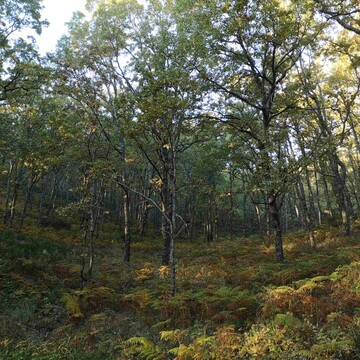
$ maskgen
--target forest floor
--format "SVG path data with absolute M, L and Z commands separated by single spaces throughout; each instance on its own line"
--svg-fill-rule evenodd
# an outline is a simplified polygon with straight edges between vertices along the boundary
M 80 265 L 83 248 L 81 233 L 73 230 L 27 227 L 21 233 L 0 228 L 0 359 L 52 359 L 233 359 L 360 359 L 360 242 L 359 227 L 355 227 L 353 236 L 344 238 L 339 229 L 320 230 L 315 234 L 318 244 L 317 251 L 309 247 L 305 233 L 288 234 L 284 240 L 286 261 L 276 264 L 271 241 L 257 238 L 222 239 L 210 244 L 201 241 L 177 240 L 176 248 L 177 268 L 177 284 L 175 298 L 168 297 L 168 268 L 161 266 L 161 238 L 159 234 L 150 234 L 144 239 L 133 237 L 132 262 L 126 265 L 122 260 L 122 243 L 115 230 L 109 227 L 96 243 L 93 278 L 80 287 Z

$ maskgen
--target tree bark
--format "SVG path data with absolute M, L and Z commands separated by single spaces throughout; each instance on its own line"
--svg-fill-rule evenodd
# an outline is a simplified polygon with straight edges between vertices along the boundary
M 269 202 L 269 207 L 271 215 L 272 220 L 272 224 L 275 237 L 275 242 L 274 240 L 275 247 L 275 251 L 276 261 L 280 262 L 284 261 L 283 243 L 282 236 L 281 215 L 280 217 L 281 211 L 281 205 L 279 204 L 277 198 L 273 199 Z
M 17 161 L 13 162 L 11 159 L 9 162 L 9 169 L 7 181 L 6 195 L 5 200 L 4 212 L 3 219 L 4 225 L 6 225 L 9 217 L 10 217 L 10 199 L 11 185 L 13 174 L 16 173 L 17 165 Z
M 90 209 L 88 213 L 89 217 L 89 253 L 88 270 L 87 275 L 88 273 L 88 279 L 91 279 L 92 277 L 94 262 L 94 256 L 95 258 L 94 249 L 94 244 L 96 220 L 96 218 L 94 214 L 94 209 Z
M 344 228 L 344 235 L 350 235 L 350 213 L 347 202 L 346 193 L 347 190 L 345 181 L 346 175 L 346 170 L 344 165 L 337 156 L 338 155 L 333 154 L 330 158 L 330 166 L 332 170 L 333 175 L 332 180 L 333 178 L 333 190 L 337 201 L 338 207 L 339 215 L 342 220 Z M 340 171 L 338 170 L 340 166 Z
M 121 159 L 120 172 L 119 170 L 120 175 L 121 183 L 125 185 L 122 186 L 122 198 L 124 223 L 124 245 L 123 260 L 129 264 L 131 257 L 131 221 L 130 204 L 130 200 L 129 191 L 127 187 L 128 181 L 128 177 L 126 165 L 126 144 L 124 136 L 121 136 L 120 140 L 121 146 Z
M 28 207 L 31 200 L 32 191 L 34 186 L 41 178 L 41 176 L 33 171 L 32 172 L 31 176 L 30 174 L 29 183 L 26 192 L 25 199 L 21 216 L 19 225 L 19 229 L 22 229 L 24 222 L 25 218 L 27 214 Z
M 161 191 L 162 205 L 161 203 L 162 217 L 162 228 L 161 226 L 163 240 L 162 257 L 162 265 L 166 266 L 170 264 L 170 256 L 171 234 L 172 229 L 170 225 L 172 216 L 171 210 L 172 210 L 171 198 L 169 186 L 168 181 L 168 175 L 164 179 L 164 183 L 162 184 Z
M 38 208 L 38 225 L 41 226 L 42 224 L 43 214 L 44 206 L 45 194 L 45 190 L 46 188 L 44 178 L 43 181 L 41 183 L 40 192 L 40 196 Z
M 126 262 L 130 262 L 131 255 L 131 251 L 130 222 L 130 206 L 129 193 L 127 189 L 123 189 L 124 214 L 124 261 Z
M 12 197 L 9 208 L 10 212 L 9 217 L 9 227 L 12 228 L 14 227 L 15 216 L 16 210 L 17 201 L 19 188 L 20 188 L 20 178 L 22 171 L 23 165 L 21 165 L 19 171 L 17 171 L 17 167 L 14 171 L 14 183 Z
M 53 179 L 51 186 L 51 190 L 49 199 L 49 203 L 47 209 L 46 216 L 49 217 L 51 212 L 53 212 L 55 208 L 55 201 L 57 193 L 58 179 L 58 171 L 55 170 L 54 176 Z

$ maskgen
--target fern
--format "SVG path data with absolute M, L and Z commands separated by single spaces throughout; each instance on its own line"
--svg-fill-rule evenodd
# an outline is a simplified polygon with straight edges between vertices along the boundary
M 184 338 L 188 335 L 188 330 L 184 330 L 176 329 L 177 330 L 166 331 L 162 331 L 160 332 L 160 336 L 161 340 L 162 340 L 175 343 L 179 343 L 180 344 L 184 342 Z
M 158 329 L 165 328 L 171 324 L 171 319 L 167 319 L 163 321 L 161 321 L 151 326 L 152 329 Z
M 80 305 L 77 298 L 68 293 L 66 293 L 62 296 L 61 301 L 65 304 L 67 313 L 70 318 L 74 320 L 78 320 L 84 317 L 83 313 L 81 312 Z
M 163 359 L 163 352 L 160 346 L 159 346 L 149 339 L 145 337 L 133 337 L 128 339 L 125 343 L 129 346 L 128 350 L 126 351 L 126 355 L 135 355 L 140 356 L 141 359 L 148 360 L 158 360 Z
M 287 314 L 277 314 L 273 322 L 275 325 L 284 326 L 289 328 L 293 328 L 302 329 L 304 326 L 303 322 L 298 318 L 294 316 L 290 313 L 285 313 Z
M 344 358 L 348 355 L 354 352 L 354 345 L 352 341 L 346 340 L 341 341 L 331 341 L 326 343 L 320 344 L 316 344 L 311 347 L 311 351 L 314 359 L 318 360 L 322 359 L 326 357 L 329 358 L 329 357 Z

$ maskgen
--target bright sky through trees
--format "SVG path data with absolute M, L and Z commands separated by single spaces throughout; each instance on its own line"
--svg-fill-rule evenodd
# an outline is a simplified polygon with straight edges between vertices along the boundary
M 37 42 L 41 53 L 44 54 L 47 52 L 54 50 L 58 39 L 66 32 L 66 27 L 65 23 L 71 19 L 73 12 L 78 11 L 85 11 L 86 0 L 64 0 L 60 1 L 52 0 L 43 0 L 43 4 L 44 8 L 42 12 L 43 18 L 49 20 L 49 26 L 43 29 L 41 36 L 37 38 Z

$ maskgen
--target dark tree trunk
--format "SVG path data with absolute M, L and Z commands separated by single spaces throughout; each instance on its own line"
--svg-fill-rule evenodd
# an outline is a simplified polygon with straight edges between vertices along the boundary
M 347 197 L 346 192 L 347 192 L 345 180 L 346 178 L 346 170 L 344 165 L 336 155 L 330 156 L 330 164 L 333 174 L 333 190 L 337 201 L 339 214 L 344 226 L 344 235 L 350 235 L 350 212 L 347 201 Z M 340 171 L 338 170 L 340 166 Z
M 321 217 L 322 211 L 322 207 L 321 203 L 319 186 L 318 171 L 316 163 L 315 162 L 314 167 L 315 171 L 314 172 L 315 181 L 316 197 L 317 207 L 318 213 L 317 220 L 319 225 L 323 224 L 322 223 L 322 215 Z
M 124 213 L 124 261 L 126 262 L 130 262 L 131 254 L 131 247 L 130 226 L 130 206 L 129 193 L 127 189 L 123 189 L 123 193 Z
M 89 252 L 88 273 L 88 279 L 91 279 L 92 277 L 94 262 L 94 256 L 95 258 L 94 249 L 95 230 L 96 222 L 96 218 L 94 214 L 94 209 L 91 209 L 88 214 L 89 218 Z
M 42 224 L 43 214 L 44 204 L 46 189 L 45 179 L 41 182 L 40 195 L 40 196 L 38 208 L 38 219 L 37 221 L 39 226 L 43 225 Z
M 10 200 L 11 184 L 13 175 L 15 172 L 15 177 L 16 175 L 17 163 L 10 160 L 9 163 L 9 169 L 7 181 L 7 186 L 6 191 L 5 202 L 3 220 L 5 226 L 10 216 Z
M 269 204 L 270 214 L 271 212 L 272 225 L 275 237 L 274 243 L 275 245 L 275 251 L 276 261 L 280 262 L 284 261 L 283 242 L 282 237 L 281 214 L 281 205 L 278 204 L 278 200 L 275 198 L 270 201 Z
M 9 208 L 10 211 L 9 216 L 9 227 L 12 228 L 14 227 L 16 208 L 18 196 L 18 192 L 20 187 L 20 180 L 23 166 L 21 165 L 19 172 L 17 170 L 14 170 L 14 183 L 12 197 Z
M 309 234 L 309 238 L 310 244 L 315 250 L 316 246 L 314 234 L 315 227 L 314 216 L 313 211 L 308 207 L 304 187 L 301 181 L 299 181 L 297 188 L 298 195 L 300 206 L 301 207 L 304 221 L 305 228 L 308 232 Z
M 162 265 L 170 265 L 170 255 L 171 235 L 171 231 L 170 220 L 172 217 L 172 211 L 171 213 L 172 207 L 171 200 L 170 191 L 168 187 L 168 180 L 164 179 L 166 181 L 162 185 L 161 191 L 162 205 L 162 235 L 163 239 L 162 258 Z
M 26 192 L 25 199 L 21 216 L 19 225 L 19 229 L 22 229 L 26 215 L 27 215 L 28 208 L 31 200 L 32 192 L 33 189 L 36 183 L 41 179 L 41 175 L 37 174 L 33 172 L 30 176 L 29 183 Z
M 126 164 L 126 144 L 125 139 L 122 135 L 120 139 L 121 147 L 121 158 L 120 175 L 121 183 L 123 184 L 122 189 L 123 216 L 124 218 L 124 248 L 123 259 L 126 263 L 130 262 L 131 252 L 131 218 L 130 199 L 128 185 L 128 176 Z
M 52 212 L 54 211 L 55 207 L 55 201 L 57 193 L 58 179 L 58 173 L 56 170 L 52 181 L 48 207 L 47 210 L 46 216 L 49 217 Z

